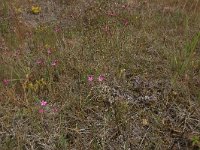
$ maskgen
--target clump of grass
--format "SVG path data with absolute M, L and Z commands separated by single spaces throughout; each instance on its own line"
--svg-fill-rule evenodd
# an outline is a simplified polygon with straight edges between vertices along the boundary
M 1 53 L 0 58 L 0 95 L 1 99 L 0 110 L 1 125 L 0 148 L 5 149 L 128 149 L 199 149 L 199 137 L 200 129 L 199 119 L 200 79 L 199 43 L 198 4 L 197 0 L 192 3 L 174 0 L 166 1 L 134 1 L 130 0 L 124 1 L 99 1 L 95 0 L 87 1 L 78 0 L 74 1 L 57 1 L 49 0 L 45 3 L 38 1 L 29 2 L 25 1 L 16 1 L 12 3 L 4 0 L 0 8 L 1 17 L 0 22 L 0 41 L 4 44 L 0 46 Z M 20 8 L 24 11 L 16 12 L 16 8 Z M 35 6 L 30 11 L 31 6 Z
M 200 33 L 197 33 L 190 43 L 186 44 L 186 45 L 182 53 L 184 54 L 174 54 L 173 63 L 175 64 L 172 66 L 175 66 L 174 70 L 178 72 L 176 73 L 179 75 L 186 73 L 188 69 L 192 68 L 192 64 L 194 63 L 193 56 L 194 58 L 196 53 L 195 50 L 196 50 L 199 43 L 200 35 Z

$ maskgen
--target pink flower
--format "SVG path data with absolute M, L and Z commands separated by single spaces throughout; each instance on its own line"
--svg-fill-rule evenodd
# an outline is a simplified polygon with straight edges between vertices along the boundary
M 54 60 L 51 64 L 52 66 L 56 66 L 58 64 L 58 60 Z
M 49 48 L 47 51 L 48 56 L 49 55 L 51 54 L 51 50 Z
M 123 23 L 126 27 L 129 23 L 130 22 L 126 19 L 125 20 L 124 18 Z
M 39 113 L 43 114 L 44 113 L 44 109 L 39 109 Z
M 129 6 L 125 4 L 121 6 L 121 7 L 125 9 L 126 8 Z
M 91 82 L 94 80 L 94 76 L 93 75 L 89 75 L 88 77 L 88 81 Z
M 60 32 L 61 30 L 58 26 L 54 28 L 55 33 L 56 32 Z
M 59 111 L 58 110 L 57 108 L 53 108 L 53 112 L 55 113 Z
M 10 81 L 8 79 L 4 79 L 3 82 L 4 85 L 7 86 L 8 86 L 8 85 Z
M 98 78 L 98 81 L 101 82 L 106 78 L 102 75 L 101 74 Z
M 47 102 L 43 100 L 40 102 L 41 106 L 46 106 L 47 104 Z
M 43 60 L 42 59 L 38 59 L 36 62 L 36 64 L 40 65 L 43 64 Z
M 109 14 L 107 15 L 113 17 L 117 16 L 117 14 L 111 11 L 110 11 L 106 14 Z

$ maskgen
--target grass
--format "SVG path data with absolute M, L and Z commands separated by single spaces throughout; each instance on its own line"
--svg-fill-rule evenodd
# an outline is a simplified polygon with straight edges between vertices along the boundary
M 46 150 L 63 149 L 120 149 L 200 149 L 200 122 L 199 118 L 200 94 L 200 45 L 199 41 L 200 37 L 200 16 L 199 12 L 200 4 L 199 0 L 184 1 L 172 0 L 166 1 L 162 0 L 142 1 L 133 0 L 115 1 L 94 0 L 88 1 L 84 0 L 68 1 L 58 0 L 34 1 L 17 0 L 13 2 L 9 0 L 3 0 L 0 6 L 0 40 L 1 44 L 0 67 L 0 95 L 1 99 L 0 108 L 0 145 L 1 149 L 42 149 Z M 42 8 L 37 13 L 32 12 L 32 6 Z M 101 82 L 97 80 L 100 74 L 106 78 Z M 94 81 L 88 81 L 88 75 L 93 75 Z M 46 106 L 39 105 L 42 100 L 47 102 Z

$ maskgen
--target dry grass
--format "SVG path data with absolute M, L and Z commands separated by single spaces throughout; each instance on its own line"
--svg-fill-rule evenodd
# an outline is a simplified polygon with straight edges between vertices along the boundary
M 62 0 L 48 0 L 42 1 L 32 0 L 28 1 L 22 0 L 3 0 L 0 4 L 0 60 L 0 78 L 3 82 L 0 86 L 0 149 L 4 150 L 17 149 L 49 150 L 82 149 L 124 150 L 147 149 L 171 149 L 175 150 L 200 149 L 200 66 L 200 16 L 199 12 L 200 6 L 199 0 L 155 0 L 151 1 L 139 0 L 110 1 L 100 0 L 72 0 L 68 1 Z M 48 101 L 43 113 L 39 113 L 41 100 Z M 41 12 L 34 14 L 30 11 L 32 6 L 41 7 Z M 101 82 L 97 81 L 98 75 L 105 75 L 105 80 Z M 94 75 L 96 81 L 87 81 L 88 75 Z

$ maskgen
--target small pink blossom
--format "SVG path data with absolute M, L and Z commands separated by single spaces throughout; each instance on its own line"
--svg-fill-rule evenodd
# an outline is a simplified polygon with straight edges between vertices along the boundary
M 8 79 L 4 79 L 3 82 L 4 85 L 7 86 L 8 86 L 8 85 L 10 81 Z
M 121 6 L 122 8 L 126 9 L 128 6 L 129 5 L 125 4 Z
M 58 60 L 54 60 L 51 64 L 52 66 L 56 66 L 58 64 Z
M 41 106 L 46 106 L 47 104 L 47 102 L 43 100 L 40 102 Z
M 60 26 L 59 28 L 58 26 L 54 28 L 54 31 L 58 33 L 59 32 L 61 31 Z
M 59 111 L 58 110 L 57 108 L 53 108 L 53 112 L 55 113 Z
M 40 65 L 44 63 L 42 59 L 38 59 L 36 62 L 36 64 Z
M 39 109 L 39 113 L 42 114 L 44 113 L 44 109 Z
M 105 78 L 103 75 L 102 76 L 101 74 L 98 78 L 98 81 L 101 82 L 106 79 Z
M 126 27 L 129 23 L 130 22 L 126 19 L 125 20 L 124 18 L 123 23 Z
M 50 49 L 48 49 L 47 52 L 48 56 L 49 55 L 52 53 Z
M 110 11 L 106 14 L 109 14 L 107 15 L 113 17 L 117 16 L 117 14 L 111 11 Z
M 94 80 L 94 76 L 93 75 L 89 75 L 88 77 L 88 81 L 91 82 Z

